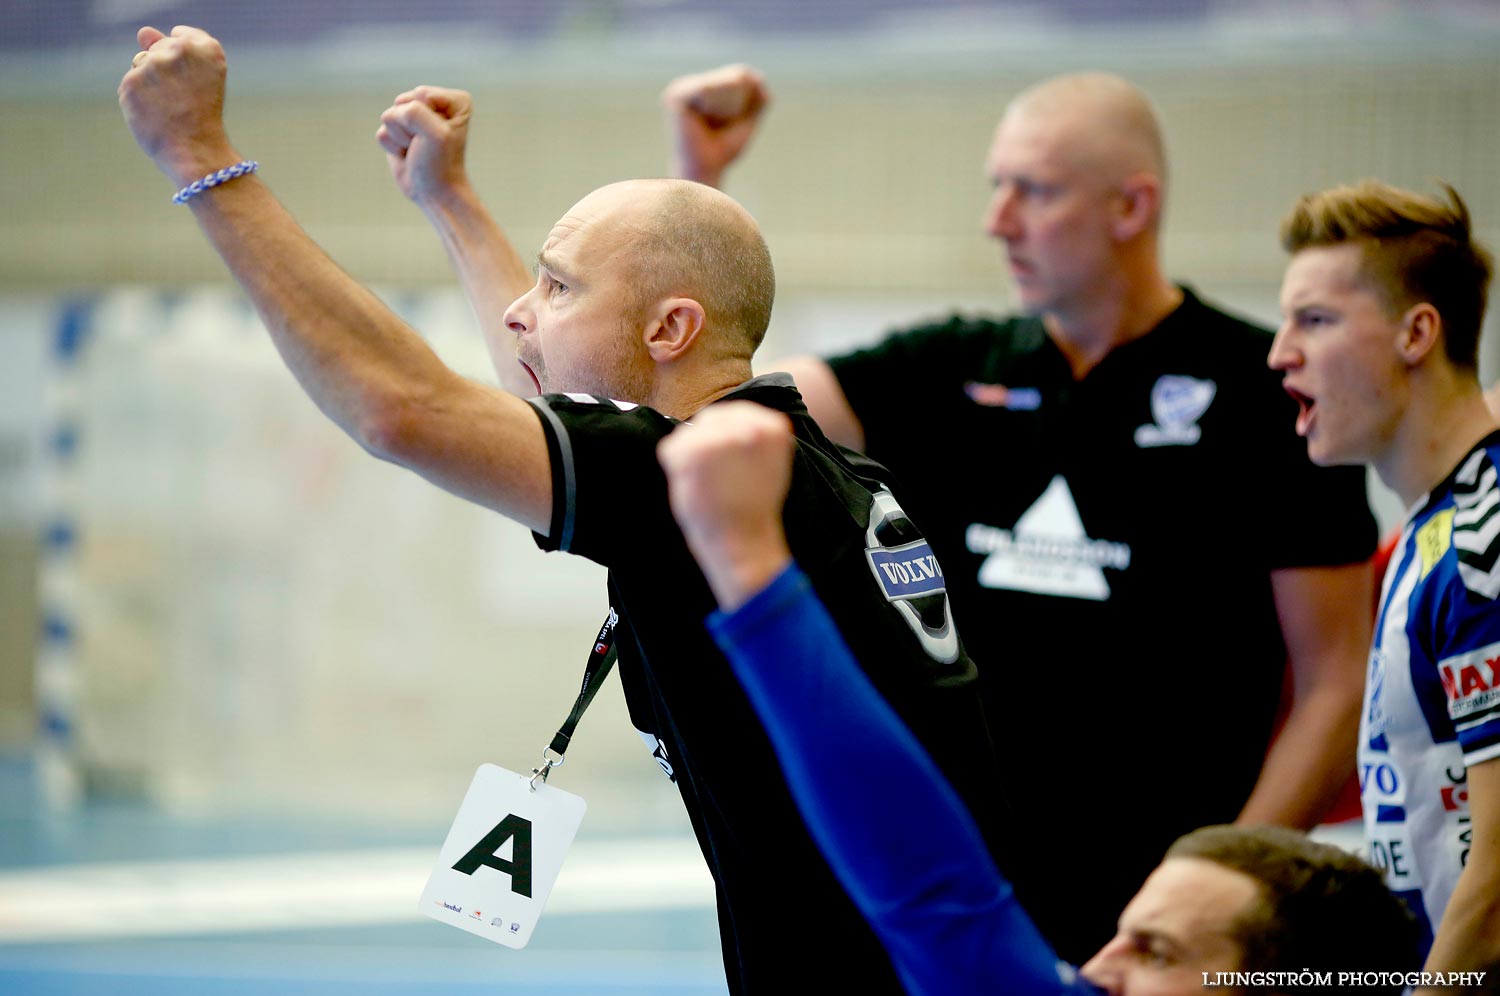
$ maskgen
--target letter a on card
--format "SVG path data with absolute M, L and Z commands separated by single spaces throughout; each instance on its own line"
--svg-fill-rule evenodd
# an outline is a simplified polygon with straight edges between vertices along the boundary
M 583 799 L 542 782 L 532 791 L 531 778 L 487 763 L 478 769 L 423 892 L 418 909 L 427 916 L 515 949 L 527 945 L 587 808 Z

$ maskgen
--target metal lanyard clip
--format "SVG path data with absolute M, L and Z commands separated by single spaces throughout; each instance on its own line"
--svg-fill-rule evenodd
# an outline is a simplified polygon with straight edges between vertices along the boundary
M 599 686 L 612 668 L 616 658 L 614 643 L 614 629 L 618 622 L 618 613 L 611 607 L 592 648 L 585 669 L 581 690 L 572 710 L 550 744 L 542 751 L 542 763 L 533 770 L 529 783 L 531 791 L 535 793 L 539 782 L 546 783 L 550 770 L 564 763 L 564 755 L 579 721 L 591 702 Z
M 548 755 L 553 753 L 550 746 L 543 749 L 541 765 L 532 769 L 532 776 L 529 781 L 530 791 L 535 792 L 538 786 L 538 781 L 545 784 L 552 768 L 559 766 L 564 763 L 565 757 L 560 754 L 556 754 L 555 759 Z

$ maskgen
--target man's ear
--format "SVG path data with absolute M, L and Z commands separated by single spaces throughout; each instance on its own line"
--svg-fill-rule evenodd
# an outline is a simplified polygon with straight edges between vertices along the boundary
M 1115 238 L 1122 242 L 1132 239 L 1151 228 L 1159 215 L 1161 204 L 1161 186 L 1158 178 L 1149 173 L 1136 173 L 1126 178 L 1122 184 L 1118 196 L 1118 205 L 1112 219 L 1112 227 Z
M 1423 302 L 1410 307 L 1403 318 L 1396 345 L 1402 360 L 1411 368 L 1424 362 L 1434 349 L 1440 349 L 1443 332 L 1441 315 L 1431 303 Z
M 645 329 L 644 341 L 651 359 L 658 364 L 667 364 L 682 358 L 695 344 L 706 323 L 705 310 L 699 302 L 690 298 L 669 298 L 659 303 Z

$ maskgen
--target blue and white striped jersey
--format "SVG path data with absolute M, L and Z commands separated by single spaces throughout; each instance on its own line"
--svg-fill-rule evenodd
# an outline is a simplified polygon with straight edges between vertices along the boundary
M 1409 515 L 1385 576 L 1367 679 L 1359 743 L 1359 765 L 1365 828 L 1373 862 L 1385 871 L 1388 885 L 1406 900 L 1425 929 L 1427 946 L 1463 869 L 1473 837 L 1467 793 L 1467 768 L 1500 757 L 1500 512 L 1496 465 L 1500 462 L 1499 431 L 1483 439 Z

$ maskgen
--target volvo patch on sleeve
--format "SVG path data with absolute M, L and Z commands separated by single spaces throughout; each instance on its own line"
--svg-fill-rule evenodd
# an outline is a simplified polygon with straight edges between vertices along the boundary
M 928 543 L 918 533 L 889 490 L 874 493 L 866 536 L 866 556 L 872 572 L 887 599 L 908 624 L 929 656 L 942 663 L 950 663 L 959 657 L 958 635 L 953 625 L 942 571 Z M 889 545 L 894 539 L 905 541 Z
M 891 600 L 945 592 L 942 572 L 928 543 L 923 540 L 892 549 L 874 549 L 865 551 L 887 597 Z
M 584 815 L 586 804 L 582 798 L 541 782 L 533 793 L 529 777 L 486 763 L 478 769 L 421 896 L 419 911 L 437 920 L 512 948 L 523 948 L 529 940 Z

